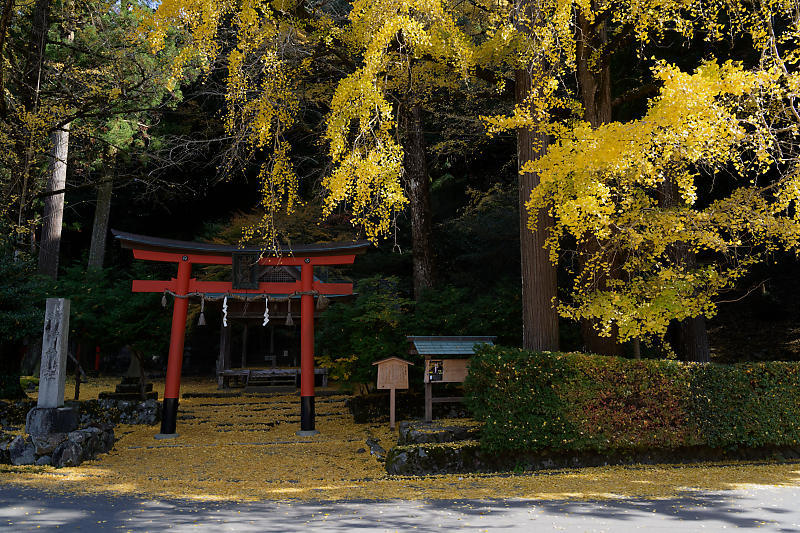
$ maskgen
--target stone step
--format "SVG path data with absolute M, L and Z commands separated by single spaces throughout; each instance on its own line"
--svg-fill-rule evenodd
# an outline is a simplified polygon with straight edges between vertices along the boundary
M 135 383 L 121 383 L 115 386 L 115 393 L 137 393 L 141 390 L 138 381 Z M 151 392 L 153 389 L 153 383 L 145 383 L 144 388 L 145 392 Z
M 111 392 L 100 392 L 98 395 L 98 399 L 111 399 L 115 400 L 138 401 L 142 400 L 140 392 L 136 391 L 136 392 L 125 393 Z M 158 399 L 158 392 L 145 392 L 145 399 Z
M 475 440 L 479 438 L 479 426 L 471 424 L 460 425 L 437 422 L 426 423 L 419 421 L 405 421 L 398 424 L 398 432 L 399 434 L 398 445 L 456 442 L 471 440 Z

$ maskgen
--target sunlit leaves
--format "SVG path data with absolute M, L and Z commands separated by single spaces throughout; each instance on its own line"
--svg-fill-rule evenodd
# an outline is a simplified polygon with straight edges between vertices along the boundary
M 349 40 L 353 47 L 363 52 L 363 63 L 358 70 L 340 82 L 333 97 L 325 135 L 334 165 L 333 172 L 324 179 L 323 185 L 327 191 L 324 212 L 329 213 L 339 205 L 345 204 L 352 210 L 354 223 L 363 227 L 368 238 L 375 240 L 388 234 L 396 216 L 407 202 L 402 186 L 403 168 L 403 151 L 397 140 L 396 108 L 390 103 L 388 93 L 424 92 L 430 86 L 446 86 L 450 79 L 446 76 L 412 76 L 411 62 L 426 56 L 455 70 L 464 77 L 472 67 L 473 48 L 442 0 L 394 0 L 376 1 L 358 0 L 353 3 Z M 435 71 L 428 69 L 421 72 L 429 74 Z
M 547 239 L 553 261 L 557 261 L 565 242 L 582 243 L 580 265 L 570 299 L 560 303 L 559 310 L 566 318 L 594 320 L 603 335 L 617 334 L 621 340 L 651 335 L 664 335 L 671 320 L 714 314 L 714 298 L 741 278 L 751 266 L 775 250 L 796 248 L 800 227 L 795 207 L 799 198 L 795 162 L 789 160 L 789 174 L 759 188 L 752 180 L 776 164 L 778 144 L 765 141 L 774 137 L 773 128 L 758 117 L 765 110 L 786 99 L 791 86 L 775 71 L 750 71 L 735 63 L 706 63 L 690 74 L 661 63 L 654 73 L 664 86 L 642 119 L 624 123 L 615 122 L 595 128 L 580 122 L 543 156 L 525 167 L 539 174 L 541 181 L 527 204 L 530 213 L 543 208 L 552 212 L 556 224 Z M 707 176 L 723 171 L 739 182 L 733 192 L 705 206 L 698 204 L 698 187 L 707 187 Z M 696 264 L 686 259 L 700 253 L 708 264 Z

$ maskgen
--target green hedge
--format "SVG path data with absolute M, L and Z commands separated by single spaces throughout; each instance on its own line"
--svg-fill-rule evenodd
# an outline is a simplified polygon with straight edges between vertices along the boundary
M 726 449 L 751 447 L 796 445 L 800 439 L 800 363 L 775 362 L 728 365 L 685 363 L 666 360 L 637 360 L 581 354 L 537 353 L 495 346 L 483 348 L 472 358 L 466 386 L 467 404 L 475 418 L 483 422 L 482 446 L 493 451 L 586 450 L 605 452 L 640 451 L 654 448 L 669 449 L 697 446 Z

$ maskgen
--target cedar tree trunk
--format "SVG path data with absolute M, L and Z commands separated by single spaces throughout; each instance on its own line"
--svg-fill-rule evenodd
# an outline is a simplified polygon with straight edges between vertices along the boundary
M 88 263 L 88 269 L 101 269 L 103 265 L 105 253 L 113 187 L 113 179 L 112 172 L 107 169 L 103 179 L 97 186 L 97 197 Z
M 68 149 L 69 145 L 69 129 L 71 125 L 67 124 L 53 134 L 53 145 L 51 170 L 46 189 L 49 194 L 45 197 L 43 220 L 40 243 L 38 269 L 40 273 L 55 279 L 57 278 L 64 203 L 64 191 L 66 183 Z
M 426 155 L 426 147 L 422 125 L 420 105 L 412 100 L 402 111 L 402 128 L 404 136 L 404 155 L 405 187 L 409 202 L 412 236 L 412 251 L 413 287 L 415 300 L 419 299 L 421 293 L 434 286 L 434 261 L 430 198 L 430 188 Z
M 536 231 L 532 231 L 528 226 L 528 212 L 525 206 L 533 190 L 539 183 L 539 174 L 521 171 L 524 164 L 538 158 L 546 151 L 548 141 L 547 136 L 528 129 L 519 129 L 517 133 L 517 147 L 519 179 L 520 242 L 521 260 L 523 345 L 525 349 L 536 351 L 557 351 L 559 344 L 558 315 L 554 303 L 557 293 L 557 270 L 550 260 L 548 251 L 544 248 L 548 229 L 553 226 L 553 220 L 543 208 L 535 214 Z M 518 70 L 516 74 L 515 95 L 517 104 L 525 105 L 532 88 L 531 76 L 527 70 Z

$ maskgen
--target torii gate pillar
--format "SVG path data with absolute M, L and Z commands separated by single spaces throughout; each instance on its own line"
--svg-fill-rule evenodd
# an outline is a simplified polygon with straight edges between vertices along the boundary
M 301 429 L 296 434 L 303 436 L 313 435 L 319 433 L 315 428 L 314 359 L 314 297 L 311 293 L 313 281 L 313 268 L 308 258 L 301 266 L 301 286 L 302 290 L 301 301 L 301 422 Z
M 174 302 L 166 379 L 162 415 L 161 431 L 155 438 L 168 438 L 177 436 L 176 430 L 178 403 L 184 346 L 185 340 L 186 323 L 188 308 L 188 298 L 176 297 Z M 188 256 L 183 255 L 178 265 L 176 295 L 183 296 L 187 295 L 191 274 L 191 264 L 188 260 Z

